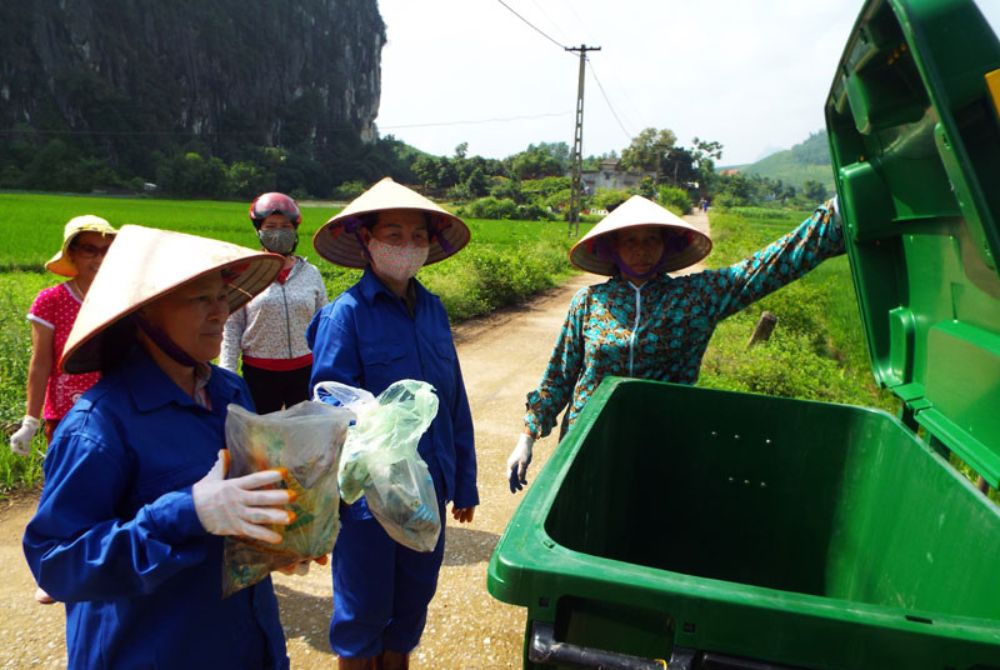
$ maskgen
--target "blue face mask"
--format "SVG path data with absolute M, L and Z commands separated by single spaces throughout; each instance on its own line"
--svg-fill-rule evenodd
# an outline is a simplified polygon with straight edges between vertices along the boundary
M 298 241 L 297 229 L 292 228 L 277 228 L 273 229 L 262 229 L 258 231 L 258 236 L 262 245 L 266 250 L 283 255 L 290 255 L 296 248 Z

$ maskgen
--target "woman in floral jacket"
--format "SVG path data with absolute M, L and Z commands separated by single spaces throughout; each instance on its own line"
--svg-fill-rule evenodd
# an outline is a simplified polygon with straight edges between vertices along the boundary
M 567 407 L 562 430 L 571 425 L 605 376 L 612 375 L 688 384 L 696 382 L 702 358 L 718 322 L 807 273 L 825 259 L 844 252 L 843 235 L 833 201 L 817 208 L 813 215 L 789 233 L 749 257 L 728 267 L 675 277 L 667 273 L 698 263 L 712 250 L 708 237 L 665 209 L 640 196 L 634 196 L 599 223 L 570 250 L 570 261 L 582 270 L 610 276 L 609 281 L 584 288 L 575 295 L 547 367 L 537 388 L 527 395 L 524 430 L 506 464 L 512 493 L 524 487 L 534 441 L 550 433 L 560 412 Z

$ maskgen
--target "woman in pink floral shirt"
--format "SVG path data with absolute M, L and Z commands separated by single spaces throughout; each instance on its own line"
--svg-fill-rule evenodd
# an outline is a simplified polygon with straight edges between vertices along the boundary
M 28 372 L 26 412 L 19 428 L 10 438 L 10 447 L 14 453 L 24 456 L 29 455 L 32 440 L 44 420 L 44 434 L 48 443 L 60 421 L 80 396 L 99 380 L 99 373 L 76 375 L 66 374 L 59 369 L 58 362 L 83 300 L 116 234 L 115 229 L 104 219 L 90 214 L 72 218 L 65 226 L 62 249 L 45 264 L 46 269 L 58 275 L 69 277 L 68 281 L 41 291 L 35 299 L 27 316 L 32 326 L 32 352 Z M 37 589 L 35 599 L 43 605 L 55 602 L 41 589 Z

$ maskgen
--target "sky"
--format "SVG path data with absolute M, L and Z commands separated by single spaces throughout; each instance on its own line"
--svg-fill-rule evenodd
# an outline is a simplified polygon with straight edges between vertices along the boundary
M 427 153 L 452 156 L 460 143 L 468 142 L 468 154 L 501 159 L 540 142 L 564 142 L 573 146 L 579 67 L 579 53 L 565 51 L 563 46 L 599 46 L 602 50 L 589 52 L 584 95 L 583 156 L 623 150 L 643 128 L 671 129 L 682 146 L 691 146 L 694 137 L 720 142 L 724 148 L 720 165 L 748 163 L 798 143 L 825 126 L 823 108 L 836 67 L 863 0 L 411 0 L 377 0 L 388 38 L 382 53 L 381 104 L 376 122 L 381 136 L 392 135 Z M 1000 0 L 975 0 L 996 33 L 1000 34 Z

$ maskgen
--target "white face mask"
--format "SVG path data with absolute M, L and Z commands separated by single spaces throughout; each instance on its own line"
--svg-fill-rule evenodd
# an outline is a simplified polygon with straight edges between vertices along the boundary
M 398 281 L 405 281 L 413 277 L 424 264 L 428 258 L 429 246 L 417 246 L 413 245 L 397 246 L 383 243 L 373 237 L 369 242 L 368 250 L 375 268 L 378 272 Z

